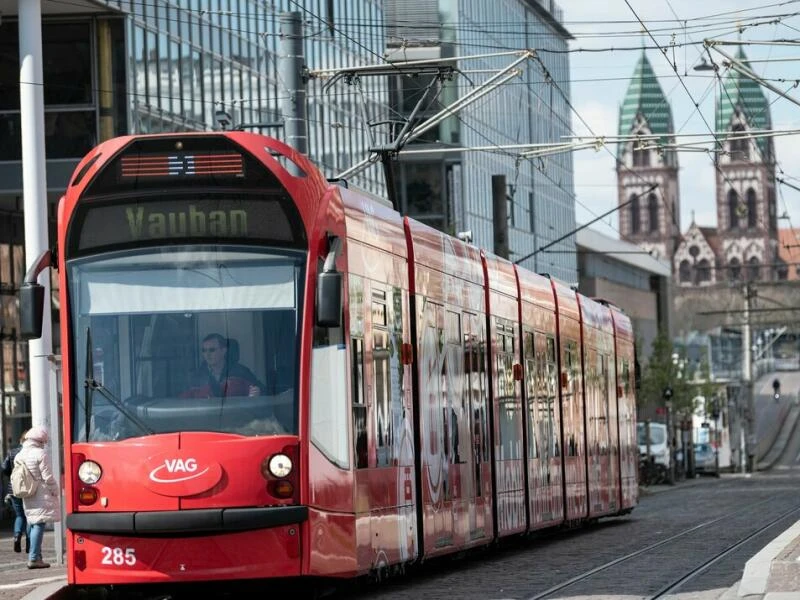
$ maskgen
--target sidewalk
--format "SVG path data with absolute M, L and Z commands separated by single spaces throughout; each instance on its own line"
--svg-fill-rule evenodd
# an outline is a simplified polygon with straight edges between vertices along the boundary
M 24 552 L 24 539 L 23 543 L 23 552 L 18 554 L 13 551 L 13 543 L 12 522 L 5 513 L 0 523 L 0 600 L 44 600 L 53 596 L 62 586 L 66 585 L 66 566 L 58 564 L 55 556 L 54 539 L 54 531 L 45 531 L 43 546 L 43 559 L 51 564 L 51 568 L 32 570 L 27 569 L 27 556 Z
M 800 521 L 797 522 L 773 540 L 746 563 L 742 579 L 730 591 L 736 594 L 723 596 L 724 600 L 734 600 L 738 598 L 745 598 L 749 600 L 800 600 Z
M 718 597 L 718 600 L 800 600 L 800 519 L 767 545 L 747 562 L 740 580 Z M 61 589 L 66 585 L 66 566 L 57 564 L 55 555 L 53 531 L 46 531 L 43 546 L 43 559 L 51 563 L 50 569 L 28 570 L 26 566 L 27 556 L 23 553 L 13 553 L 11 523 L 6 517 L 0 523 L 0 600 L 56 600 Z M 641 495 L 647 495 L 672 490 L 676 487 L 664 485 L 641 488 Z M 682 482 L 678 485 L 696 485 L 703 481 L 699 480 Z
M 716 600 L 800 600 L 800 519 L 790 527 L 771 541 L 746 563 L 740 580 L 719 596 L 715 596 Z M 640 488 L 640 495 L 649 495 L 673 490 L 680 486 L 701 484 L 703 479 L 683 481 L 675 485 L 658 485 Z

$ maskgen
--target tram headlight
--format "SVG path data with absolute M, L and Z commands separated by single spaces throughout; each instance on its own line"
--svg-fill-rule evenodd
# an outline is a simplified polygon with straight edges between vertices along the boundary
M 293 465 L 290 457 L 285 454 L 276 454 L 271 457 L 268 464 L 268 467 L 270 474 L 277 478 L 283 478 L 288 477 L 292 470 Z
M 91 460 L 87 460 L 80 464 L 78 471 L 78 477 L 83 484 L 91 485 L 97 483 L 100 479 L 102 475 L 102 470 L 99 464 Z

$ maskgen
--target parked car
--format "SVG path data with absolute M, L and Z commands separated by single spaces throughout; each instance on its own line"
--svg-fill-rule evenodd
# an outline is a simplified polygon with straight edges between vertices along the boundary
M 694 446 L 695 471 L 699 474 L 711 474 L 719 477 L 719 473 L 716 458 L 716 451 L 710 443 L 695 443 Z
M 649 425 L 650 449 L 650 459 L 661 474 L 665 478 L 670 466 L 670 461 L 667 442 L 667 429 L 665 424 L 651 422 Z M 647 434 L 646 436 L 647 424 L 640 421 L 637 425 L 637 433 L 640 456 L 644 458 L 647 454 Z

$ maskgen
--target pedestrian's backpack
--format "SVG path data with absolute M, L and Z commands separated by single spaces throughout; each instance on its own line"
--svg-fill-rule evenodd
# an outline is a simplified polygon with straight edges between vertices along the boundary
M 10 478 L 12 489 L 12 494 L 17 497 L 23 499 L 32 497 L 36 494 L 38 483 L 21 458 L 17 457 L 14 462 L 14 466 Z

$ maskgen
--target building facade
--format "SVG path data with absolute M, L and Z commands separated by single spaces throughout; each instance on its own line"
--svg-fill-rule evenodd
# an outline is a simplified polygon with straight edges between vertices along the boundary
M 677 153 L 662 146 L 674 143 L 674 130 L 670 105 L 643 50 L 620 110 L 619 135 L 634 137 L 620 144 L 618 159 L 618 194 L 622 237 L 671 260 L 677 285 L 682 287 L 709 286 L 748 281 L 781 281 L 789 278 L 789 267 L 781 251 L 776 204 L 774 147 L 772 137 L 753 137 L 753 131 L 772 129 L 769 104 L 759 84 L 733 70 L 725 77 L 715 108 L 715 123 L 718 140 L 714 154 L 716 227 L 700 227 L 693 220 L 685 231 L 681 230 Z M 739 49 L 736 59 L 746 65 L 748 57 Z M 648 192 L 649 187 L 655 184 L 659 187 Z
M 619 136 L 642 136 L 619 144 L 617 162 L 618 186 L 619 221 L 621 238 L 636 244 L 668 262 L 672 260 L 679 231 L 680 206 L 677 153 L 673 150 L 662 150 L 661 145 L 674 143 L 674 128 L 671 109 L 644 50 L 638 61 L 620 110 Z
M 590 227 L 578 232 L 576 238 L 579 279 L 579 291 L 589 296 L 603 299 L 618 306 L 631 318 L 636 336 L 637 355 L 642 365 L 646 364 L 651 351 L 652 343 L 660 331 L 671 331 L 673 323 L 671 267 L 669 263 L 658 259 L 651 253 L 634 244 L 606 236 Z
M 473 244 L 492 250 L 495 239 L 492 204 L 492 175 L 506 176 L 509 259 L 537 272 L 545 272 L 568 283 L 577 283 L 574 236 L 570 236 L 552 248 L 562 252 L 545 254 L 536 251 L 575 229 L 575 202 L 572 155 L 568 152 L 525 159 L 519 150 L 502 150 L 505 146 L 562 142 L 571 132 L 568 41 L 572 38 L 563 25 L 561 11 L 553 0 L 511 0 L 494 4 L 478 0 L 385 0 L 388 60 L 396 64 L 417 60 L 430 60 L 457 66 L 462 72 L 443 85 L 440 94 L 422 108 L 421 116 L 428 116 L 475 89 L 518 57 L 507 52 L 509 48 L 541 50 L 534 57 L 520 64 L 521 76 L 491 91 L 486 97 L 464 108 L 409 146 L 411 153 L 400 153 L 396 166 L 398 202 L 405 213 L 449 233 L 470 232 Z M 390 77 L 391 100 L 398 112 L 408 116 L 431 78 Z M 468 60 L 464 57 L 481 55 L 480 59 Z
M 231 114 L 233 125 L 278 123 L 288 91 L 279 76 L 278 64 L 281 52 L 280 19 L 283 13 L 296 10 L 302 17 L 306 64 L 312 69 L 380 62 L 385 45 L 381 0 L 303 0 L 295 3 L 288 0 L 189 0 L 185 2 L 116 0 L 76 0 L 65 3 L 42 3 L 42 29 L 47 190 L 53 244 L 55 208 L 77 163 L 95 144 L 120 134 L 218 130 L 217 110 Z M 0 31 L 0 319 L 3 440 L 14 439 L 30 418 L 30 401 L 27 389 L 27 345 L 19 339 L 16 295 L 25 272 L 20 114 L 20 70 L 17 2 L 4 3 Z M 366 155 L 372 140 L 362 123 L 358 90 L 338 89 L 334 95 L 324 91 L 323 82 L 312 79 L 307 85 L 309 154 L 331 177 Z M 376 194 L 386 194 L 383 174 L 376 168 L 357 174 L 350 182 Z M 386 82 L 375 82 L 366 91 L 371 103 L 387 106 Z M 53 349 L 58 352 L 58 313 L 54 310 Z M 271 127 L 264 132 L 281 138 L 284 130 Z

